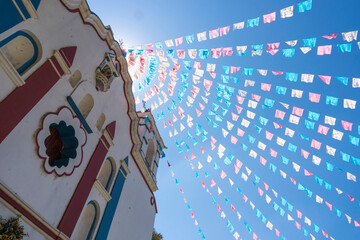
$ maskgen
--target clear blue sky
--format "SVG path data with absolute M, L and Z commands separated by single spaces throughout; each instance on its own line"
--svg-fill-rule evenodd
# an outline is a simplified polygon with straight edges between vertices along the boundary
M 341 160 L 340 150 L 360 159 L 359 147 L 349 143 L 349 134 L 360 138 L 358 130 L 360 113 L 359 88 L 351 88 L 351 77 L 360 77 L 360 52 L 356 42 L 352 42 L 352 53 L 339 53 L 335 47 L 330 55 L 317 57 L 315 49 L 305 55 L 300 52 L 299 45 L 304 44 L 299 40 L 294 58 L 285 58 L 280 52 L 273 56 L 265 52 L 261 57 L 248 55 L 240 57 L 236 55 L 214 59 L 210 57 L 202 62 L 202 69 L 206 68 L 206 63 L 216 63 L 217 78 L 212 79 L 206 71 L 204 78 L 214 80 L 208 103 L 200 118 L 196 117 L 195 107 L 189 109 L 184 101 L 179 104 L 176 95 L 181 83 L 179 79 L 173 96 L 178 105 L 208 132 L 208 140 L 202 143 L 200 138 L 195 135 L 195 125 L 173 138 L 169 138 L 169 128 L 163 129 L 164 118 L 157 123 L 167 147 L 166 158 L 161 160 L 157 177 L 159 189 L 156 193 L 158 212 L 155 222 L 155 229 L 164 235 L 164 240 L 202 239 L 197 230 L 200 226 L 207 240 L 234 239 L 226 224 L 227 218 L 244 240 L 252 239 L 244 225 L 244 218 L 260 239 L 279 239 L 255 214 L 248 202 L 245 204 L 240 194 L 235 190 L 235 185 L 240 188 L 271 223 L 288 239 L 311 239 L 295 228 L 294 223 L 279 215 L 279 211 L 275 212 L 272 206 L 273 200 L 279 204 L 281 195 L 295 207 L 292 213 L 285 206 L 281 207 L 318 239 L 325 239 L 321 232 L 317 233 L 304 223 L 304 215 L 337 240 L 354 240 L 360 238 L 360 228 L 354 228 L 354 222 L 348 224 L 344 215 L 346 213 L 356 220 L 360 221 L 359 184 L 346 179 L 346 174 L 336 169 L 332 172 L 326 170 L 325 160 L 344 170 L 359 176 L 359 167 Z M 162 0 L 142 1 L 88 0 L 89 6 L 102 20 L 105 25 L 111 25 L 116 38 L 124 41 L 126 47 L 166 40 L 210 30 L 260 16 L 260 27 L 235 31 L 223 37 L 189 45 L 185 43 L 173 49 L 209 48 L 261 44 L 280 42 L 280 48 L 287 47 L 283 41 L 317 37 L 317 45 L 344 43 L 340 35 L 331 41 L 320 37 L 328 34 L 345 32 L 358 29 L 360 21 L 360 2 L 355 0 L 313 0 L 312 10 L 299 14 L 295 5 L 294 17 L 287 19 L 280 19 L 279 10 L 301 1 L 278 0 L 274 1 L 257 0 L 225 1 L 168 1 Z M 251 76 L 244 76 L 240 72 L 232 75 L 241 79 L 237 85 L 232 82 L 226 84 L 237 89 L 231 99 L 232 105 L 218 128 L 213 128 L 204 120 L 213 102 L 225 107 L 224 103 L 219 103 L 216 99 L 216 84 L 221 83 L 222 65 L 237 66 L 291 72 L 333 76 L 330 85 L 326 85 L 316 75 L 312 84 L 305 84 L 299 80 L 295 82 L 285 81 L 285 75 L 274 76 L 269 72 L 266 77 L 262 77 L 256 72 Z M 221 128 L 226 128 L 226 120 L 231 121 L 231 112 L 235 113 L 236 95 L 238 88 L 262 96 L 257 108 L 250 110 L 257 114 L 248 129 L 241 126 L 246 132 L 235 146 L 229 142 L 230 135 L 236 136 L 236 130 L 242 118 L 246 118 L 248 96 L 244 102 L 244 109 L 233 129 L 225 139 L 221 133 Z M 254 173 L 280 193 L 277 199 L 270 191 L 265 191 L 272 199 L 271 204 L 267 205 L 264 197 L 260 197 L 250 180 L 254 180 Z M 233 165 L 228 166 L 224 164 L 224 159 L 230 152 L 240 159 L 252 172 L 248 181 L 243 181 L 240 177 L 241 172 L 245 172 L 244 166 L 238 175 L 234 174 Z M 317 133 L 318 124 L 324 125 L 324 115 L 337 117 L 336 126 L 331 126 L 327 136 Z M 293 105 L 304 109 L 304 114 L 298 126 L 287 122 Z M 214 136 L 227 149 L 223 158 L 219 159 L 215 151 L 210 150 L 210 136 Z M 313 130 L 306 129 L 304 123 L 309 111 L 320 113 L 320 118 Z M 332 184 L 331 192 L 314 182 L 314 176 L 304 177 L 304 168 Z M 202 179 L 226 214 L 225 220 L 221 218 L 209 195 L 201 186 Z M 284 147 L 277 145 L 274 139 L 269 142 L 264 136 L 265 129 L 288 141 Z M 290 176 L 313 191 L 312 198 L 307 197 L 305 191 L 299 191 L 289 180 Z M 310 142 L 300 139 L 299 132 L 323 143 L 319 151 L 310 147 Z M 179 153 L 174 141 L 183 138 L 190 147 L 190 152 Z M 263 24 L 261 16 L 275 11 L 277 12 L 277 20 L 270 24 Z M 280 154 L 301 165 L 300 172 L 295 172 L 290 163 L 286 165 L 281 162 Z M 343 98 L 357 100 L 357 110 L 343 109 Z M 260 125 L 258 121 L 259 115 L 270 119 L 259 135 L 255 129 L 254 124 Z M 200 161 L 204 168 L 192 170 L 184 154 L 190 157 L 192 152 L 198 157 L 191 162 L 196 166 Z M 320 103 L 312 103 L 308 101 L 308 91 L 322 94 Z M 325 204 L 319 205 L 314 201 L 316 193 L 334 206 L 331 212 Z M 339 97 L 339 103 L 336 107 L 325 104 L 325 95 Z M 239 147 L 243 141 L 250 149 L 254 149 L 259 155 L 256 159 L 249 157 L 249 150 L 245 152 Z M 261 109 L 265 97 L 273 99 L 277 102 L 272 109 Z M 332 128 L 346 133 L 341 142 L 331 138 Z M 171 163 L 177 180 L 186 194 L 181 194 L 167 165 L 167 160 Z M 181 67 L 178 78 L 182 70 L 189 72 L 189 88 L 185 94 L 187 98 L 193 85 L 191 77 L 195 70 L 187 71 L 179 60 Z M 171 119 L 172 115 L 165 109 L 172 104 L 168 103 L 153 111 L 154 115 L 162 111 L 167 114 L 165 119 Z M 352 132 L 343 130 L 341 126 L 341 119 L 354 123 Z M 297 99 L 290 96 L 291 89 L 304 90 L 303 99 Z M 183 200 L 185 195 L 199 224 L 195 226 L 189 210 Z M 276 85 L 288 87 L 285 97 L 275 93 Z M 275 108 L 287 112 L 284 120 L 274 118 Z M 345 86 L 335 79 L 334 76 L 349 76 L 349 85 Z M 223 181 L 220 177 L 220 170 L 214 170 L 213 165 L 215 161 L 228 175 Z M 337 149 L 335 157 L 325 154 L 325 144 Z M 259 87 L 261 82 L 272 83 L 271 92 L 264 92 Z M 244 88 L 244 79 L 256 80 L 255 88 Z M 310 161 L 313 154 L 323 159 L 319 167 Z M 286 126 L 296 131 L 293 138 L 284 135 Z M 298 145 L 296 154 L 287 150 L 288 142 Z M 194 147 L 192 140 L 186 137 L 187 130 L 198 140 L 199 144 Z M 305 159 L 299 154 L 302 148 L 310 152 L 310 157 Z M 267 146 L 265 152 L 257 148 L 258 141 L 264 142 Z M 259 162 L 260 154 L 269 161 L 264 168 Z M 269 155 L 269 147 L 278 151 L 278 157 L 274 158 Z M 269 170 L 269 162 L 279 167 L 275 174 Z M 254 144 L 249 143 L 247 139 L 248 134 L 257 138 Z M 283 125 L 283 129 L 274 129 L 273 120 Z M 280 101 L 291 105 L 289 111 L 280 105 Z M 335 207 L 342 211 L 342 217 L 337 217 L 334 211 Z M 208 153 L 214 158 L 211 164 L 205 161 Z M 297 218 L 295 209 L 299 209 L 303 215 L 301 220 Z M 343 190 L 344 194 L 339 195 L 334 191 L 335 186 Z M 279 174 L 280 169 L 287 173 L 285 181 Z M 194 105 L 199 109 L 198 102 L 204 103 L 199 95 Z M 349 194 L 356 199 L 351 203 L 345 193 Z M 209 187 L 212 178 L 217 184 L 214 188 Z M 200 151 L 200 145 L 207 150 L 203 156 Z M 243 216 L 240 222 L 237 218 L 236 210 Z M 234 187 L 230 187 L 228 177 L 234 181 Z M 218 195 L 216 189 L 219 185 L 223 193 Z M 231 202 L 237 209 L 232 213 L 230 206 Z M 143 98 L 144 91 L 134 93 Z M 157 96 L 148 102 L 148 107 L 159 96 Z M 179 132 L 179 120 L 174 125 Z M 228 196 L 229 204 L 225 203 L 224 196 Z M 209 173 L 210 177 L 204 178 L 205 171 Z M 199 173 L 199 178 L 195 178 L 195 171 Z M 157 83 L 157 77 L 152 81 Z

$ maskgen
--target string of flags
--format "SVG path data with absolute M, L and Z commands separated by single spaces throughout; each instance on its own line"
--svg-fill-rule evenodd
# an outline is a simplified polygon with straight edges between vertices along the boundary
M 355 117 L 358 104 L 357 90 L 360 86 L 360 78 L 322 73 L 313 74 L 238 66 L 222 65 L 205 61 L 210 58 L 215 59 L 236 55 L 263 56 L 264 50 L 271 55 L 281 54 L 286 57 L 293 57 L 298 49 L 308 56 L 333 54 L 336 47 L 339 53 L 358 54 L 353 45 L 360 47 L 360 42 L 356 42 L 358 30 L 295 40 L 285 41 L 286 46 L 279 42 L 216 48 L 180 49 L 185 41 L 190 44 L 196 41 L 200 42 L 230 35 L 231 25 L 195 34 L 146 45 L 147 50 L 142 47 L 126 50 L 129 69 L 135 68 L 135 79 L 142 77 L 136 88 L 143 96 L 142 100 L 149 102 L 158 122 L 167 129 L 179 154 L 184 154 L 201 186 L 209 195 L 212 202 L 234 238 L 240 240 L 240 231 L 230 218 L 234 215 L 243 224 L 253 240 L 260 239 L 262 225 L 284 240 L 288 229 L 279 230 L 278 215 L 265 216 L 271 208 L 283 219 L 312 240 L 325 237 L 334 240 L 335 230 L 324 228 L 325 223 L 316 218 L 309 209 L 305 208 L 276 185 L 283 181 L 299 198 L 316 204 L 320 212 L 336 219 L 339 223 L 346 222 L 357 230 L 360 226 L 356 212 L 360 205 L 360 198 L 354 190 L 358 179 L 356 168 L 360 165 L 360 158 L 357 154 L 360 143 L 360 125 Z M 307 0 L 286 8 L 245 21 L 233 24 L 233 30 L 248 29 L 273 22 L 278 18 L 292 17 L 296 11 L 301 13 L 312 9 L 312 0 Z M 263 224 L 255 224 L 247 220 L 251 213 Z M 189 203 L 183 198 L 197 227 L 197 221 Z M 182 194 L 184 193 L 168 162 L 172 175 Z M 344 96 L 341 90 L 348 90 L 352 93 Z M 257 203 L 258 197 L 265 200 L 264 204 Z M 202 229 L 198 228 L 200 236 L 205 239 Z M 135 100 L 136 104 L 142 103 L 138 95 Z M 230 187 L 224 186 L 229 181 Z M 235 201 L 240 196 L 242 201 Z M 340 91 L 332 91 L 338 87 Z

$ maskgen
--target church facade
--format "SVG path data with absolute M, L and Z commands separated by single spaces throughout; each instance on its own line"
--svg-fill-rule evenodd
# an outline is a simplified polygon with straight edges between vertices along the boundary
M 134 97 L 132 91 L 132 81 L 127 69 L 127 64 L 119 45 L 114 39 L 111 27 L 103 25 L 101 21 L 89 8 L 85 0 L 16 0 L 0 2 L 0 86 L 0 215 L 3 219 L 19 216 L 25 232 L 30 236 L 23 239 L 74 239 L 78 240 L 99 239 L 114 239 L 135 240 L 151 239 L 155 215 L 157 208 L 154 193 L 157 189 L 156 174 L 159 161 L 164 155 L 165 146 L 156 126 L 155 121 L 150 111 L 136 112 Z

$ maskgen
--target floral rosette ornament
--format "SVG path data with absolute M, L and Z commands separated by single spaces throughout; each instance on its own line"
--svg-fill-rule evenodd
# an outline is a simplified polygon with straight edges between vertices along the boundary
M 40 158 L 44 159 L 43 168 L 49 174 L 54 172 L 59 176 L 67 175 L 66 176 L 71 175 L 76 167 L 80 166 L 83 158 L 83 147 L 86 143 L 87 138 L 85 131 L 81 126 L 81 123 L 78 117 L 73 115 L 70 109 L 64 106 L 59 109 L 57 113 L 49 113 L 44 116 L 42 122 L 42 126 L 36 136 L 36 140 L 38 147 L 38 154 Z

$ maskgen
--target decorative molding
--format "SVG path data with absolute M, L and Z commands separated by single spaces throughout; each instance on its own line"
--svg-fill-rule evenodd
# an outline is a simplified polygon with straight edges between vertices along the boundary
M 108 203 L 111 199 L 111 196 L 110 195 L 104 187 L 97 178 L 94 183 L 94 185 L 99 192 L 104 198 Z
M 106 129 L 103 131 L 103 134 L 105 138 L 110 146 L 114 146 L 114 144 L 111 137 Z
M 5 56 L 3 54 L 1 50 L 0 51 L 0 65 L 5 72 L 16 87 L 19 87 L 25 84 L 25 81 L 23 80 L 22 79 L 18 72 Z
M 51 112 L 44 115 L 41 122 L 41 128 L 37 131 L 36 135 L 37 153 L 40 158 L 43 159 L 43 168 L 46 173 L 50 174 L 54 172 L 60 177 L 64 175 L 69 176 L 74 172 L 74 169 L 81 165 L 83 158 L 83 148 L 87 141 L 87 137 L 85 131 L 81 126 L 80 120 L 77 116 L 73 116 L 72 111 L 67 107 L 64 106 L 59 108 L 58 112 Z M 49 163 L 49 157 L 46 153 L 46 147 L 44 141 L 50 134 L 49 126 L 53 123 L 58 123 L 61 121 L 65 121 L 67 125 L 71 125 L 75 131 L 75 135 L 79 142 L 79 145 L 76 150 L 77 152 L 75 159 L 70 159 L 68 165 L 60 167 L 52 166 Z
M 53 56 L 55 57 L 58 62 L 64 73 L 65 74 L 70 74 L 71 72 L 68 66 L 68 63 L 65 61 L 68 60 L 63 58 L 63 57 L 58 50 L 55 50 Z
M 29 0 L 22 0 L 22 4 L 23 3 L 31 18 L 38 19 L 38 16 L 36 10 L 33 5 L 31 1 Z
M 133 82 L 129 74 L 126 60 L 122 53 L 122 51 L 118 42 L 114 40 L 113 34 L 110 27 L 105 27 L 99 18 L 91 12 L 85 0 L 60 0 L 64 7 L 68 9 L 71 12 L 77 12 L 80 16 L 84 24 L 87 24 L 93 27 L 100 39 L 106 42 L 110 50 L 114 51 L 116 56 L 116 60 L 120 65 L 120 73 L 121 77 L 124 82 L 124 86 L 123 89 L 125 97 L 128 103 L 128 108 L 127 113 L 131 121 L 130 124 L 130 135 L 133 145 L 131 152 L 133 159 L 148 187 L 152 194 L 158 189 L 155 182 L 151 176 L 140 153 L 141 141 L 138 135 L 138 125 L 139 119 L 136 110 L 135 101 L 132 90 L 132 84 Z
M 56 228 L 51 225 L 45 220 L 29 206 L 15 194 L 10 190 L 0 181 L 0 202 L 1 202 L 17 215 L 21 215 L 21 219 L 22 219 L 28 223 L 42 234 L 48 238 L 52 239 L 56 239 L 69 240 L 69 238 Z

